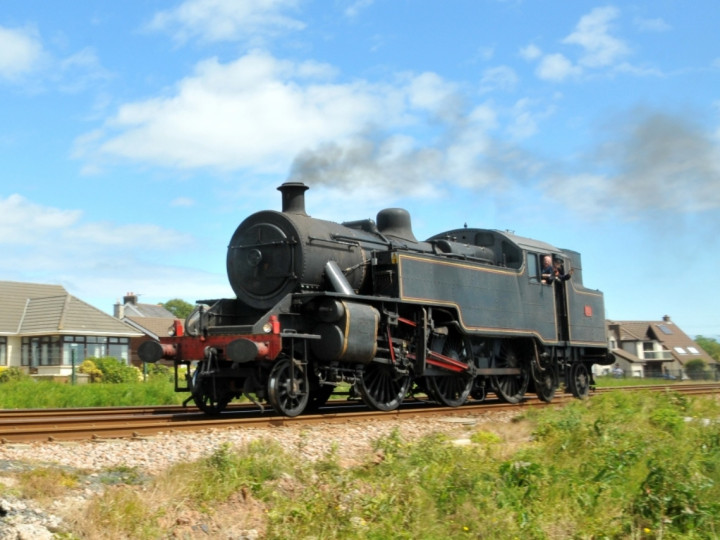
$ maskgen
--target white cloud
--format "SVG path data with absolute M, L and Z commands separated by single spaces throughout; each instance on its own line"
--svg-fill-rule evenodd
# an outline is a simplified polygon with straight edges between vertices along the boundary
M 536 73 L 538 77 L 544 80 L 557 81 L 562 81 L 571 76 L 580 74 L 581 70 L 576 66 L 562 54 L 557 53 L 545 55 L 540 62 L 536 69 Z
M 75 225 L 81 216 L 81 212 L 76 210 L 72 211 L 46 207 L 33 203 L 20 195 L 14 194 L 6 198 L 0 198 L 0 244 L 13 244 L 26 245 L 36 243 L 47 243 L 49 237 L 59 231 Z
M 500 91 L 514 91 L 519 81 L 519 78 L 514 70 L 508 66 L 497 66 L 497 67 L 486 69 L 482 75 L 480 85 L 481 92 Z
M 58 56 L 50 49 L 45 48 L 39 32 L 32 26 L 21 28 L 8 28 L 0 26 L 0 81 L 5 80 L 15 84 L 23 84 L 25 88 L 37 92 L 45 91 L 49 88 L 54 88 L 64 92 L 75 93 L 86 89 L 91 85 L 111 79 L 112 75 L 101 64 L 94 50 L 88 47 L 65 56 Z
M 629 48 L 623 41 L 610 34 L 611 22 L 618 17 L 619 12 L 615 7 L 608 6 L 593 9 L 590 13 L 582 17 L 573 32 L 562 41 L 566 43 L 578 45 L 584 49 L 584 53 L 579 60 L 580 65 L 593 68 L 610 66 L 629 53 Z
M 369 7 L 374 3 L 374 0 L 355 0 L 352 4 L 347 7 L 344 12 L 347 17 L 353 18 L 358 16 L 360 12 Z
M 488 46 L 483 46 L 478 49 L 477 55 L 481 60 L 486 62 L 491 60 L 495 55 L 495 46 L 490 45 Z
M 80 210 L 58 208 L 36 203 L 20 195 L 14 194 L 0 200 L 0 245 L 3 255 L 0 265 L 0 279 L 18 281 L 32 281 L 64 284 L 70 292 L 88 301 L 98 300 L 98 308 L 110 296 L 128 290 L 149 291 L 165 300 L 184 294 L 191 298 L 229 296 L 225 275 L 187 269 L 181 266 L 186 263 L 197 243 L 190 235 L 151 224 L 122 224 L 88 221 Z M 183 246 L 183 261 L 172 261 L 176 266 L 169 265 L 177 246 Z M 183 291 L 178 291 L 178 284 L 183 284 Z
M 0 79 L 15 80 L 31 72 L 40 65 L 43 55 L 43 47 L 39 36 L 36 30 L 32 28 L 8 28 L 0 26 Z
M 103 67 L 94 49 L 90 48 L 86 48 L 59 61 L 58 65 L 59 73 L 59 79 L 58 83 L 63 91 L 72 93 L 76 93 L 85 90 L 90 87 L 94 87 L 99 82 L 103 82 L 111 79 L 113 75 Z
M 195 205 L 195 200 L 191 198 L 187 197 L 177 197 L 170 202 L 170 207 L 191 207 Z
M 401 87 L 358 81 L 344 85 L 325 80 L 332 70 L 327 66 L 312 62 L 298 64 L 279 60 L 265 53 L 254 52 L 226 65 L 213 58 L 196 65 L 195 73 L 179 82 L 173 95 L 123 105 L 101 130 L 79 137 L 76 142 L 76 155 L 96 158 L 101 155 L 182 168 L 210 167 L 228 170 L 243 169 L 265 172 L 284 172 L 295 155 L 305 148 L 317 146 L 325 141 L 344 141 L 375 124 L 390 128 L 410 122 L 407 107 L 408 100 L 416 107 L 431 109 L 434 114 L 439 114 L 447 104 L 444 100 L 453 87 L 430 73 L 404 80 Z
M 408 101 L 412 108 L 427 111 L 439 118 L 443 118 L 447 121 L 454 121 L 458 113 L 457 89 L 456 85 L 445 80 L 435 73 L 426 72 L 416 76 L 409 76 L 406 81 L 403 81 L 404 87 L 400 86 L 397 90 L 399 95 L 407 93 Z M 397 103 L 399 115 L 406 114 L 400 109 L 402 105 Z
M 187 0 L 175 8 L 157 13 L 149 24 L 147 29 L 171 32 L 177 41 L 183 43 L 195 37 L 208 42 L 216 42 L 260 39 L 279 31 L 302 30 L 305 24 L 300 21 L 284 15 L 285 11 L 294 9 L 297 5 L 297 0 L 257 0 L 253 1 L 221 0 Z
M 612 34 L 612 23 L 619 15 L 618 9 L 610 6 L 593 9 L 590 13 L 581 17 L 574 30 L 562 40 L 562 44 L 579 46 L 581 50 L 579 55 L 556 53 L 543 54 L 536 45 L 531 44 L 520 50 L 519 55 L 527 61 L 539 60 L 535 73 L 542 80 L 560 82 L 572 77 L 580 76 L 589 70 L 608 69 L 612 71 L 644 75 L 658 75 L 656 70 L 636 68 L 624 60 L 630 53 L 630 48 L 624 41 Z
M 163 249 L 167 242 L 189 242 L 188 236 L 153 225 L 119 225 L 106 222 L 83 222 L 83 212 L 79 210 L 68 210 L 41 205 L 17 194 L 4 198 L 0 197 L 0 245 L 22 245 L 24 249 L 30 250 L 34 247 L 65 246 L 63 250 L 53 250 L 59 258 L 66 249 L 92 252 L 141 245 L 150 250 Z
M 554 112 L 554 108 L 550 107 L 542 111 L 533 110 L 536 105 L 531 99 L 524 98 L 517 101 L 512 108 L 511 113 L 511 121 L 506 128 L 508 132 L 514 140 L 518 140 L 528 138 L 534 135 L 539 131 L 538 122 L 547 117 Z
M 180 169 L 212 168 L 224 171 L 245 171 L 255 174 L 287 174 L 308 184 L 370 186 L 384 193 L 394 190 L 408 194 L 429 193 L 444 183 L 491 187 L 512 182 L 516 175 L 524 177 L 537 163 L 521 150 L 493 139 L 493 135 L 509 117 L 503 132 L 512 140 L 529 137 L 538 132 L 538 122 L 552 111 L 537 111 L 532 104 L 522 99 L 505 111 L 487 102 L 471 109 L 457 86 L 435 73 L 403 74 L 391 83 L 372 83 L 360 79 L 347 84 L 333 81 L 334 70 L 325 64 L 284 62 L 264 52 L 255 51 L 227 64 L 211 58 L 198 64 L 193 75 L 181 80 L 170 94 L 124 105 L 99 129 L 76 139 L 76 156 L 89 162 L 85 170 L 100 170 L 107 159 L 153 164 Z M 501 66 L 487 71 L 485 81 L 505 90 L 511 89 L 517 79 L 513 70 Z
M 529 61 L 534 60 L 538 58 L 543 54 L 540 48 L 533 44 L 531 44 L 521 49 L 520 49 L 519 53 L 522 58 Z
M 652 18 L 654 19 L 639 18 L 639 17 L 634 20 L 635 25 L 642 31 L 651 32 L 663 32 L 671 30 L 673 28 L 661 18 Z

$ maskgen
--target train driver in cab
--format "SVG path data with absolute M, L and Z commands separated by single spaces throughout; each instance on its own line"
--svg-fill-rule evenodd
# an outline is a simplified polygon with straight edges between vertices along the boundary
M 552 255 L 546 255 L 543 257 L 542 278 L 543 283 L 550 284 L 554 283 L 556 281 L 565 281 L 569 280 L 573 272 L 572 268 L 569 273 L 565 274 L 563 270 L 562 261 L 556 257 L 553 261 Z

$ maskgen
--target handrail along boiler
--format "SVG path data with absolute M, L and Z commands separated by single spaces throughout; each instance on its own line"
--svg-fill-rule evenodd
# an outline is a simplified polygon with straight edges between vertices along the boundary
M 462 227 L 418 242 L 412 231 L 409 212 L 396 208 L 381 210 L 376 219 L 338 223 L 311 218 L 305 211 L 305 184 L 289 181 L 278 188 L 282 195 L 282 212 L 266 210 L 248 216 L 233 233 L 227 252 L 227 275 L 237 298 L 202 301 L 174 335 L 143 343 L 138 352 L 143 361 L 171 360 L 175 367 L 176 391 L 189 391 L 197 406 L 208 414 L 221 413 L 232 399 L 245 395 L 256 403 L 268 402 L 277 412 L 291 417 L 323 405 L 342 382 L 374 410 L 394 411 L 408 394 L 423 394 L 445 406 L 460 406 L 470 397 L 483 400 L 489 390 L 507 402 L 519 402 L 530 388 L 544 401 L 552 400 L 561 382 L 577 397 L 586 397 L 592 384 L 591 365 L 614 362 L 606 344 L 603 293 L 583 287 L 581 254 L 502 231 Z M 573 269 L 572 279 L 565 281 L 545 280 L 540 267 L 546 255 Z

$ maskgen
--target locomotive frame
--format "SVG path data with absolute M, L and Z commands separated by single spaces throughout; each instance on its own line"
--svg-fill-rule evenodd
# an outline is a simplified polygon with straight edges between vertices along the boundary
M 512 403 L 521 401 L 530 387 L 543 401 L 551 401 L 561 383 L 578 398 L 587 397 L 592 382 L 591 364 L 614 362 L 606 342 L 603 294 L 583 286 L 580 253 L 502 231 L 462 227 L 436 235 L 424 242 L 416 241 L 405 209 L 383 209 L 376 219 L 337 223 L 314 219 L 305 213 L 304 184 L 288 182 L 279 187 L 283 201 L 282 212 L 262 211 L 250 216 L 238 226 L 228 248 L 228 277 L 238 298 L 201 301 L 183 325 L 175 325 L 173 335 L 142 344 L 137 354 L 146 362 L 173 361 L 177 391 L 188 391 L 198 407 L 209 414 L 220 414 L 231 400 L 244 395 L 257 404 L 269 403 L 276 412 L 290 417 L 323 406 L 339 384 L 350 384 L 350 393 L 377 411 L 394 411 L 409 394 L 423 394 L 443 405 L 457 408 L 471 398 L 482 401 L 491 390 L 501 399 Z M 540 262 L 547 254 L 574 270 L 571 280 L 543 279 Z

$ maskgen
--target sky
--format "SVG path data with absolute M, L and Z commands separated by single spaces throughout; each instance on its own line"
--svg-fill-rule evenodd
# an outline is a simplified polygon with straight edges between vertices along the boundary
M 0 280 L 61 284 L 69 293 L 107 312 L 129 291 L 146 303 L 233 297 L 225 272 L 227 245 L 236 227 L 253 212 L 282 207 L 278 186 L 289 179 L 307 183 L 306 208 L 311 216 L 338 222 L 375 217 L 383 207 L 408 208 L 419 240 L 461 226 L 506 230 L 581 253 L 584 284 L 605 293 L 607 319 L 660 320 L 666 314 L 688 335 L 720 338 L 720 240 L 720 9 L 714 0 L 665 0 L 618 2 L 510 0 L 194 0 L 50 2 L 38 0 L 1 0 L 0 8 Z

